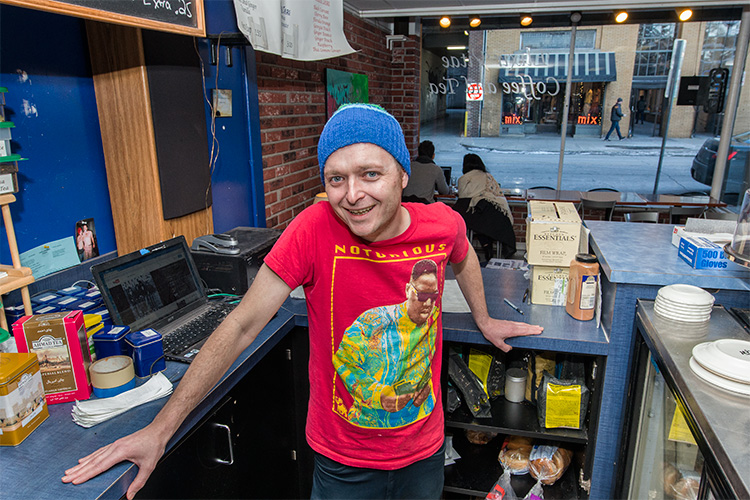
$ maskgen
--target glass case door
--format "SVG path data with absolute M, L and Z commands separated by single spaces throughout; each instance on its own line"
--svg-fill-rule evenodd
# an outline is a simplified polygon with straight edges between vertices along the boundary
M 691 500 L 699 498 L 700 486 L 704 460 L 684 418 L 680 404 L 674 397 L 653 361 L 649 352 L 646 368 L 639 419 L 636 432 L 635 449 L 629 488 L 629 499 L 646 499 Z

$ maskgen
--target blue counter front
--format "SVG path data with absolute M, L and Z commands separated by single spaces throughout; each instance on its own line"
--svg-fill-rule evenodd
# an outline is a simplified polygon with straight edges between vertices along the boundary
M 725 270 L 696 270 L 681 259 L 671 241 L 673 225 L 617 222 L 585 221 L 590 231 L 591 251 L 599 258 L 602 274 L 603 303 L 602 308 L 602 323 L 610 341 L 606 367 L 592 481 L 591 498 L 615 498 L 616 471 L 622 466 L 621 442 L 624 426 L 624 411 L 631 370 L 635 332 L 634 325 L 637 299 L 654 299 L 662 286 L 679 283 L 690 284 L 706 289 L 715 296 L 716 304 L 728 307 L 750 307 L 750 270 L 731 262 Z

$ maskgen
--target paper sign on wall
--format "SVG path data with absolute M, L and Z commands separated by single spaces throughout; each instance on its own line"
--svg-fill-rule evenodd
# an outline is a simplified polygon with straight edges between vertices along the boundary
M 255 50 L 272 53 L 288 59 L 311 61 L 342 56 L 355 52 L 346 39 L 343 30 L 343 0 L 234 0 L 235 13 L 240 30 L 250 42 Z

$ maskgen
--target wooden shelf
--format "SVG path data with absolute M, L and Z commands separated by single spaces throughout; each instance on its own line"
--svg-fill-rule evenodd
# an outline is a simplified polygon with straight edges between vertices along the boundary
M 25 287 L 29 285 L 35 281 L 32 275 L 27 276 L 15 277 L 10 275 L 0 279 L 0 295 L 8 293 L 15 290 L 19 288 Z
M 27 286 L 35 281 L 30 268 L 21 265 L 9 204 L 15 202 L 16 198 L 11 194 L 0 195 L 0 209 L 1 209 L 13 265 L 0 265 L 0 271 L 9 274 L 0 280 L 0 294 L 5 294 L 17 289 L 21 289 L 21 294 L 24 307 L 24 311 L 26 315 L 32 315 L 32 310 L 30 296 Z M 9 330 L 5 314 L 0 314 L 0 327 L 6 330 Z

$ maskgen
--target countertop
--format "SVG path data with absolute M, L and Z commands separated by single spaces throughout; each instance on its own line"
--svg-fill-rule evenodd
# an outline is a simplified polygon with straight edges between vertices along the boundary
M 600 266 L 611 283 L 654 285 L 662 286 L 678 283 L 689 284 L 709 289 L 750 291 L 750 269 L 730 261 L 727 268 L 720 270 L 710 269 L 700 270 L 694 269 L 679 257 L 676 247 L 671 244 L 671 237 L 674 226 L 669 224 L 659 224 L 595 221 L 585 221 L 585 225 L 590 229 L 590 240 L 592 248 L 600 258 Z
M 49 498 L 116 499 L 122 496 L 138 470 L 131 463 L 122 463 L 86 483 L 76 486 L 63 484 L 60 479 L 66 469 L 76 464 L 78 459 L 106 444 L 141 428 L 151 421 L 165 403 L 166 398 L 143 405 L 88 430 L 74 424 L 70 415 L 73 403 L 49 405 L 50 417 L 23 442 L 18 447 L 0 447 L 0 490 L 4 499 Z M 546 328 L 540 336 L 511 339 L 508 343 L 514 347 L 588 354 L 607 354 L 608 342 L 603 330 L 597 327 L 594 321 L 580 322 L 568 316 L 563 307 L 523 304 L 522 299 L 528 284 L 521 271 L 483 269 L 483 277 L 490 315 L 497 318 L 540 324 Z M 295 326 L 307 327 L 307 316 L 304 300 L 288 298 L 276 316 L 262 331 L 254 343 L 241 355 L 221 381 L 190 415 L 169 444 L 169 449 L 191 430 L 241 378 Z M 443 314 L 444 340 L 480 343 L 487 342 L 477 329 L 470 314 Z M 168 361 L 165 374 L 170 380 L 179 381 L 189 365 Z M 525 311 L 523 316 L 506 305 L 502 298 L 507 298 Z
M 723 307 L 714 307 L 711 319 L 704 332 L 685 334 L 685 329 L 675 322 L 667 320 L 654 313 L 654 301 L 638 300 L 637 323 L 643 334 L 644 339 L 670 387 L 676 393 L 689 414 L 685 417 L 699 430 L 694 434 L 704 456 L 709 449 L 726 477 L 737 498 L 750 498 L 750 397 L 718 388 L 695 375 L 689 365 L 693 347 L 701 343 L 726 338 L 750 340 L 750 336 Z

